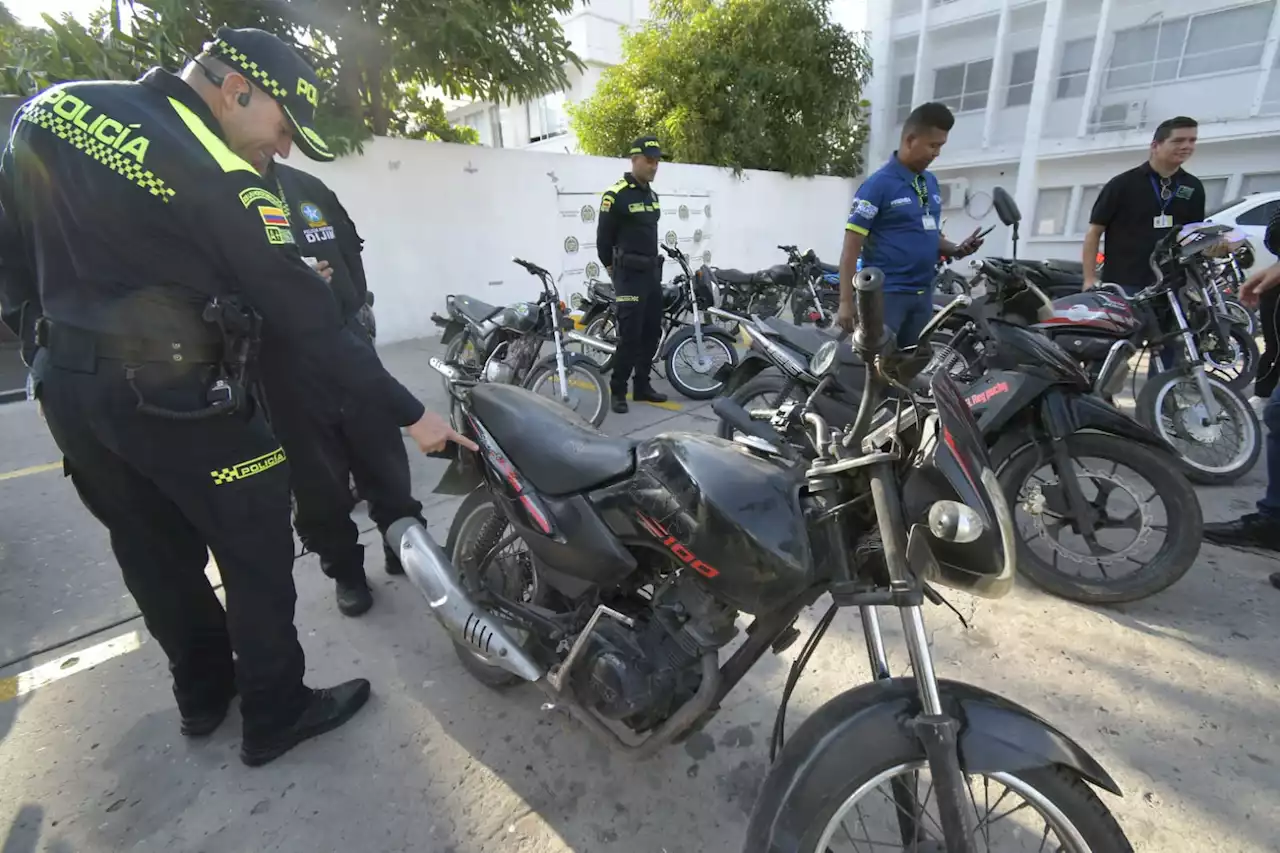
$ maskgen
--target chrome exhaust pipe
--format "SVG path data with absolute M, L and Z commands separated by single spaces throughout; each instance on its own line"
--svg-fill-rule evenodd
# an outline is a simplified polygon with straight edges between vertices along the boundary
M 595 349 L 611 354 L 615 354 L 617 349 L 616 345 L 595 337 L 589 336 L 575 330 L 564 332 L 566 339 L 575 341 Z
M 458 582 L 456 570 L 442 548 L 436 544 L 419 521 L 412 518 L 403 518 L 391 525 L 386 534 L 386 543 L 398 551 L 406 575 L 427 601 L 437 619 L 451 635 L 484 661 L 506 670 L 530 682 L 538 682 L 546 673 L 506 632 L 503 626 L 491 615 L 474 604 Z

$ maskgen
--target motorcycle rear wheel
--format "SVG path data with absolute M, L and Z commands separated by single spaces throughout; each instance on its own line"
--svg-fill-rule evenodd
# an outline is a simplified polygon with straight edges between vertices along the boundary
M 1165 505 L 1167 536 L 1153 559 L 1122 578 L 1093 580 L 1059 570 L 1060 560 L 1048 561 L 1033 551 L 1022 531 L 1018 530 L 1017 571 L 1046 591 L 1065 599 L 1088 604 L 1115 604 L 1139 600 L 1155 594 L 1174 584 L 1190 569 L 1198 555 L 1202 539 L 1203 519 L 1199 502 L 1194 489 L 1183 474 L 1169 463 L 1170 458 L 1131 441 L 1106 434 L 1085 432 L 1067 437 L 1068 452 L 1073 459 L 1097 459 L 1113 461 L 1133 471 L 1146 480 Z M 1028 444 L 1014 451 L 1004 460 L 995 460 L 999 471 L 998 477 L 1016 521 L 1019 504 L 1023 501 L 1023 491 L 1033 474 L 1048 463 L 1034 445 Z M 1098 493 L 1105 503 L 1110 501 L 1111 493 Z

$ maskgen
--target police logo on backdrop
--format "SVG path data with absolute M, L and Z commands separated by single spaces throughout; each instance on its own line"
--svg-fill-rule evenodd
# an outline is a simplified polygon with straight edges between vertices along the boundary
M 593 278 L 597 278 L 600 273 L 600 266 L 594 261 L 587 263 L 585 272 L 588 277 Z
M 673 248 L 677 245 L 678 237 L 675 231 L 668 231 L 665 236 L 665 241 L 666 245 Z
M 585 205 L 581 208 L 580 215 L 582 222 L 592 222 L 595 218 L 595 209 L 590 205 Z
M 564 246 L 566 253 L 572 254 L 577 252 L 579 249 L 579 242 L 575 237 L 571 236 L 566 238 Z
M 306 226 L 303 232 L 304 238 L 308 244 L 318 243 L 335 239 L 334 227 L 328 224 L 321 209 L 315 204 L 311 202 L 303 202 L 299 209 Z

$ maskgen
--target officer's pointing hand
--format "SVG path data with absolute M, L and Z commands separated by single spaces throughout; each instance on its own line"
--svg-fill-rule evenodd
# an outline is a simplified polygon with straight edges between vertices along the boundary
M 442 451 L 450 440 L 472 451 L 478 450 L 478 446 L 473 441 L 458 433 L 440 415 L 427 411 L 420 420 L 408 428 L 408 433 L 416 442 L 423 453 L 432 453 Z
M 328 261 L 320 260 L 313 269 L 327 281 L 331 281 L 333 274 L 333 270 Z

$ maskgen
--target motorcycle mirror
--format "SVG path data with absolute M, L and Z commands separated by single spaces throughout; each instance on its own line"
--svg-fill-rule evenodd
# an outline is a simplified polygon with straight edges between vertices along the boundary
M 1003 187 L 996 187 L 993 191 L 993 205 L 998 216 L 1003 224 L 1007 226 L 1012 226 L 1020 222 L 1021 218 L 1019 208 L 1014 200 Z
M 374 293 L 371 291 L 367 291 L 365 300 L 367 307 L 374 307 L 375 301 Z
M 837 362 L 838 344 L 834 339 L 821 345 L 810 361 L 810 374 L 821 378 L 833 372 Z

